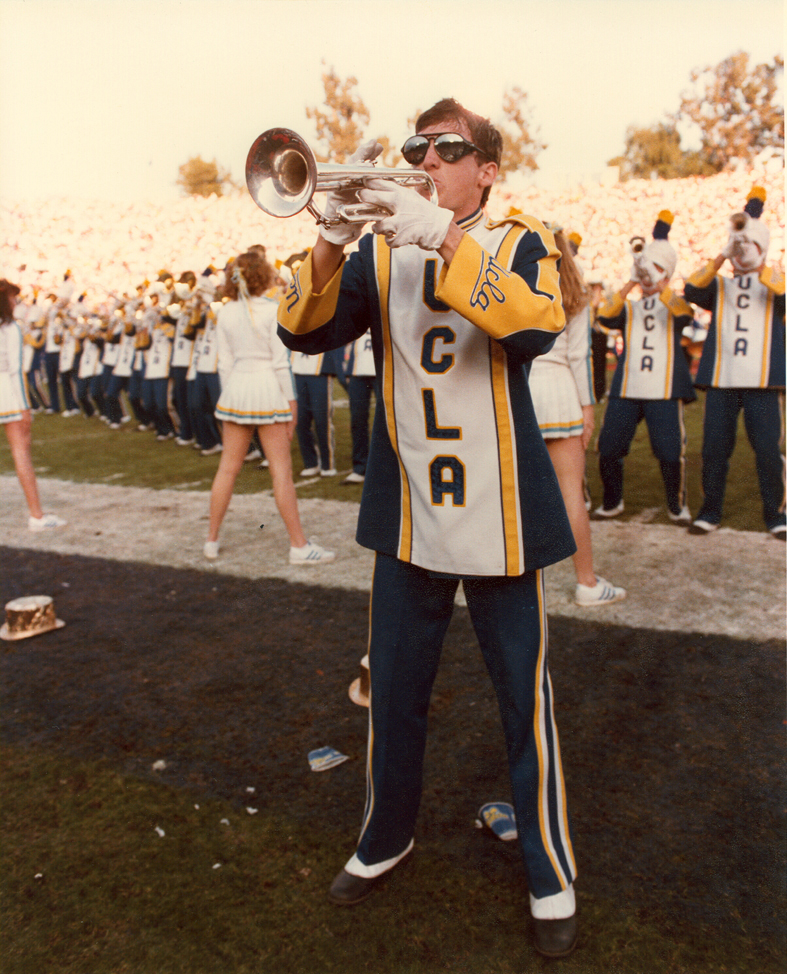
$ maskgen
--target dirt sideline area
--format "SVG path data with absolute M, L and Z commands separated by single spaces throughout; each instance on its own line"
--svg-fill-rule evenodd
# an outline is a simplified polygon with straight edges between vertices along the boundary
M 358 504 L 302 498 L 300 508 L 306 533 L 337 553 L 335 563 L 314 568 L 290 566 L 287 560 L 288 540 L 270 492 L 234 496 L 222 530 L 220 557 L 211 564 L 201 554 L 207 529 L 208 493 L 185 490 L 159 490 L 42 480 L 40 486 L 45 510 L 54 510 L 69 521 L 65 528 L 36 534 L 28 531 L 21 492 L 14 476 L 0 476 L 0 517 L 4 544 L 11 547 L 207 571 L 252 579 L 269 578 L 363 591 L 368 591 L 374 556 L 354 541 Z M 722 528 L 709 538 L 691 536 L 684 528 L 645 523 L 647 511 L 643 520 L 592 524 L 596 570 L 629 592 L 626 601 L 598 609 L 581 609 L 573 603 L 574 575 L 570 559 L 546 571 L 548 611 L 554 617 L 587 618 L 637 628 L 677 632 L 701 632 L 761 641 L 785 638 L 785 547 L 765 532 L 740 532 Z

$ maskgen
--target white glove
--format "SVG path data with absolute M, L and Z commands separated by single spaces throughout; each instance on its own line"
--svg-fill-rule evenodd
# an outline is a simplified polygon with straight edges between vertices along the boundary
M 331 228 L 321 226 L 319 233 L 326 241 L 342 246 L 346 246 L 358 240 L 363 233 L 364 223 L 339 223 Z M 338 209 L 340 205 L 357 202 L 356 191 L 351 189 L 329 191 L 326 197 L 324 214 L 327 219 L 334 220 L 338 218 Z M 347 161 L 348 165 L 368 165 L 373 173 L 373 162 L 383 150 L 383 146 L 373 139 L 360 145 Z
M 663 275 L 659 273 L 652 261 L 639 254 L 633 264 L 631 273 L 632 275 L 631 279 L 642 286 L 651 287 L 655 285 Z
M 453 218 L 453 211 L 438 206 L 423 197 L 415 189 L 382 179 L 369 179 L 359 195 L 361 200 L 388 209 L 393 215 L 379 220 L 372 225 L 373 232 L 384 235 L 390 247 L 397 247 L 414 244 L 426 250 L 437 250 L 444 241 Z

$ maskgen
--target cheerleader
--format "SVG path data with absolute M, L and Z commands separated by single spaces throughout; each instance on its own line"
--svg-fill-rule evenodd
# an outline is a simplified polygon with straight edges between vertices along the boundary
M 22 369 L 23 347 L 22 331 L 13 316 L 16 299 L 20 291 L 18 286 L 4 279 L 0 283 L 0 422 L 4 427 L 13 458 L 17 476 L 29 509 L 28 527 L 32 531 L 40 531 L 63 526 L 67 523 L 55 514 L 44 514 L 40 502 L 36 478 L 31 455 L 31 428 L 32 424 L 29 399 Z
M 211 492 L 209 530 L 203 553 L 207 559 L 216 559 L 219 551 L 219 530 L 231 498 L 235 481 L 243 465 L 255 427 L 269 463 L 275 501 L 290 538 L 290 563 L 309 565 L 334 561 L 335 554 L 306 539 L 301 525 L 292 473 L 290 446 L 296 422 L 297 402 L 287 351 L 276 335 L 278 300 L 264 296 L 274 279 L 274 271 L 260 253 L 246 252 L 235 261 L 225 290 L 230 300 L 219 310 L 217 321 L 218 367 L 222 390 L 215 412 L 216 418 L 222 422 L 223 451 Z
M 567 240 L 561 228 L 552 226 L 556 243 L 562 254 L 560 266 L 560 287 L 567 324 L 549 351 L 533 360 L 530 369 L 529 384 L 537 420 L 555 470 L 577 548 L 573 556 L 576 579 L 575 602 L 582 606 L 596 606 L 610 604 L 626 598 L 626 589 L 612 585 L 594 572 L 589 516 L 584 491 L 586 450 L 594 429 L 594 398 L 590 346 L 590 312 L 588 295 Z

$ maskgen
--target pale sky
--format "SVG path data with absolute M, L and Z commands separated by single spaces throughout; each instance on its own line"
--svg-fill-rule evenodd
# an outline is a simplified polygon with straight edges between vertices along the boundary
M 692 69 L 713 65 L 740 49 L 747 51 L 756 65 L 783 53 L 783 3 L 777 0 L 397 0 L 0 0 L 0 196 L 18 200 L 55 195 L 103 199 L 175 199 L 178 167 L 193 156 L 216 161 L 242 183 L 246 154 L 255 137 L 269 127 L 283 125 L 314 139 L 304 108 L 322 103 L 322 59 L 342 77 L 356 76 L 357 90 L 372 114 L 367 135 L 387 134 L 398 146 L 407 137 L 407 117 L 448 95 L 483 115 L 500 118 L 503 91 L 515 84 L 526 90 L 534 124 L 547 148 L 538 159 L 543 173 L 596 172 L 623 149 L 627 125 L 651 126 L 677 108 Z

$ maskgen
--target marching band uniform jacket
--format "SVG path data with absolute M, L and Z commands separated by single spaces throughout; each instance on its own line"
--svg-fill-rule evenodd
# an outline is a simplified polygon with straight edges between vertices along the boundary
M 785 277 L 766 267 L 759 273 L 740 274 L 732 278 L 724 277 L 716 273 L 713 262 L 709 262 L 686 281 L 684 289 L 685 299 L 713 314 L 705 341 L 695 383 L 697 387 L 785 389 Z
M 598 309 L 598 322 L 605 330 L 622 332 L 623 350 L 619 358 L 609 391 L 609 398 L 658 400 L 679 399 L 689 403 L 696 398 L 688 363 L 681 345 L 681 337 L 684 328 L 692 323 L 693 315 L 687 302 L 667 287 L 660 293 L 634 301 L 624 299 L 617 294 Z
M 530 360 L 550 347 L 565 325 L 558 280 L 558 255 L 553 236 L 538 220 L 524 215 L 489 224 L 480 210 L 459 224 L 467 231 L 449 267 L 436 254 L 413 245 L 391 249 L 380 235 L 367 234 L 320 294 L 312 292 L 312 255 L 300 266 L 279 307 L 279 335 L 289 348 L 311 354 L 348 345 L 370 328 L 376 369 L 378 399 L 357 533 L 361 545 L 438 573 L 479 576 L 516 576 L 567 558 L 575 549 L 557 481 L 533 411 L 527 375 Z

